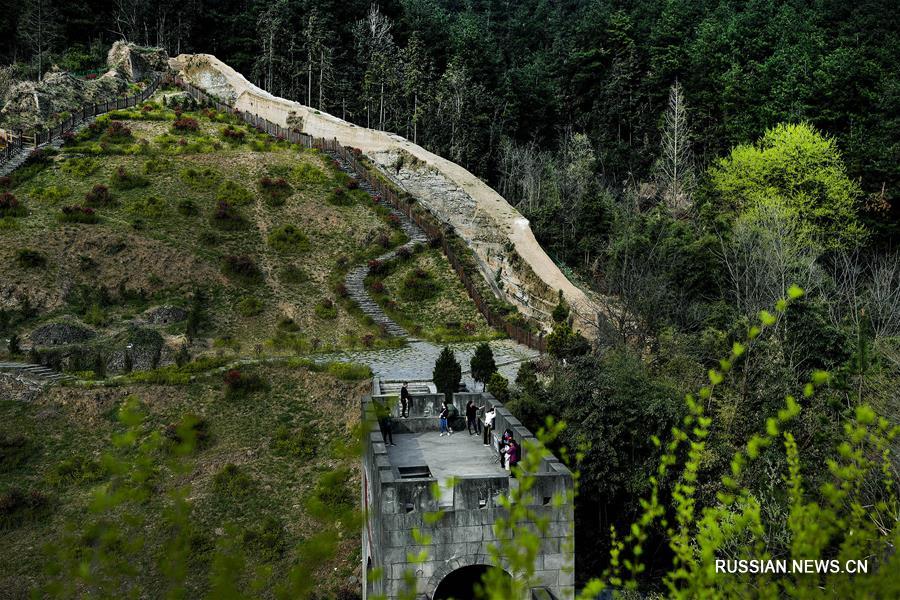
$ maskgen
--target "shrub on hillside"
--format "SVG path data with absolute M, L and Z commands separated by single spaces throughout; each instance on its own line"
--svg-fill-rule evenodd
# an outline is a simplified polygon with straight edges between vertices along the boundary
M 235 206 L 242 206 L 248 204 L 253 200 L 253 196 L 251 192 L 237 182 L 230 180 L 226 180 L 217 188 L 216 197 L 216 201 L 223 201 Z
M 101 184 L 96 184 L 85 196 L 85 203 L 89 206 L 98 207 L 111 205 L 113 201 L 108 186 Z
M 238 144 L 243 142 L 246 134 L 245 131 L 237 129 L 231 125 L 227 125 L 221 132 L 222 138 L 229 142 Z
M 270 205 L 277 206 L 282 205 L 293 192 L 293 190 L 287 181 L 283 177 L 275 178 L 264 176 L 259 181 L 259 188 L 265 198 Z
M 46 262 L 45 256 L 38 251 L 32 249 L 24 248 L 18 250 L 16 254 L 16 261 L 19 266 L 23 268 L 35 268 L 45 266 Z
M 91 483 L 99 481 L 106 477 L 109 473 L 106 467 L 98 460 L 82 456 L 76 456 L 63 460 L 50 470 L 47 476 L 47 482 L 51 485 L 57 487 L 72 484 Z
M 130 128 L 121 121 L 111 121 L 107 127 L 102 137 L 102 140 L 109 143 L 122 143 L 131 141 L 133 138 Z
M 281 426 L 276 430 L 271 442 L 271 448 L 274 453 L 279 455 L 305 459 L 310 459 L 316 456 L 319 446 L 319 440 L 315 430 L 311 426 L 304 424 L 296 429 L 292 429 L 286 426 Z
M 11 217 L 20 217 L 28 213 L 25 208 L 13 194 L 9 192 L 0 193 L 0 218 Z
M 0 189 L 8 189 L 11 187 L 12 183 L 12 179 L 8 176 L 0 176 Z
M 97 171 L 101 165 L 101 160 L 91 157 L 72 157 L 61 164 L 61 170 L 66 173 L 83 179 Z
M 193 216 L 197 215 L 199 211 L 194 201 L 190 199 L 181 199 L 178 204 L 177 209 L 179 213 L 184 216 Z
M 346 188 L 342 187 L 338 187 L 333 189 L 327 198 L 327 201 L 334 206 L 349 206 L 353 204 L 353 197 L 348 193 Z
M 227 202 L 223 201 L 218 201 L 212 217 L 213 224 L 222 229 L 229 230 L 235 230 L 244 228 L 247 223 L 241 214 Z
M 242 541 L 249 554 L 264 563 L 270 563 L 278 560 L 283 556 L 288 547 L 284 527 L 278 519 L 268 516 L 259 527 L 247 529 L 243 534 Z
M 124 190 L 128 190 L 150 186 L 150 180 L 141 175 L 128 172 L 123 166 L 119 166 L 114 172 L 112 176 L 112 184 L 115 189 Z
M 248 317 L 255 316 L 263 312 L 264 307 L 262 301 L 256 297 L 251 295 L 249 295 L 240 299 L 236 305 L 236 309 L 239 314 L 244 317 Z
M 308 250 L 310 246 L 309 240 L 305 234 L 292 224 L 287 224 L 274 229 L 268 236 L 268 245 L 278 252 L 283 253 L 295 252 Z
M 383 274 L 387 272 L 388 268 L 387 264 L 377 259 L 373 259 L 368 262 L 368 269 L 371 274 L 379 275 Z
M 217 172 L 210 168 L 197 169 L 190 167 L 180 171 L 180 176 L 183 181 L 194 188 L 205 189 L 211 188 L 221 180 L 221 176 Z
M 61 222 L 68 223 L 95 224 L 99 222 L 99 216 L 93 208 L 75 205 L 63 207 L 59 219 Z
M 49 500 L 44 494 L 36 490 L 24 491 L 18 488 L 11 488 L 0 495 L 0 530 L 9 530 L 39 519 L 49 513 Z
M 199 129 L 199 124 L 196 119 L 188 117 L 182 117 L 175 120 L 172 125 L 172 129 L 174 133 L 188 133 L 197 132 Z
M 253 492 L 254 484 L 254 480 L 240 469 L 236 464 L 229 463 L 214 476 L 213 483 L 213 491 L 218 495 L 223 497 L 239 499 L 244 498 Z
M 245 255 L 229 255 L 224 258 L 223 270 L 226 275 L 248 282 L 259 282 L 262 278 L 262 272 L 253 260 L 253 259 Z
M 178 423 L 170 423 L 163 430 L 164 437 L 169 441 L 173 448 L 183 453 L 187 453 L 204 449 L 210 445 L 211 441 L 210 425 L 207 419 L 193 414 L 188 414 Z
M 422 269 L 417 268 L 406 275 L 402 283 L 400 291 L 400 296 L 405 300 L 411 302 L 421 302 L 433 298 L 441 288 L 438 283 L 430 272 Z
M 367 365 L 358 363 L 340 362 L 332 362 L 327 365 L 325 370 L 329 374 L 343 381 L 358 381 L 372 378 L 372 369 Z
M 225 396 L 230 400 L 244 398 L 254 393 L 268 390 L 269 386 L 258 374 L 252 373 L 244 373 L 237 369 L 231 369 L 226 372 L 224 379 L 225 385 Z
M 320 184 L 327 181 L 327 176 L 324 172 L 308 162 L 302 162 L 293 168 L 292 173 L 293 177 L 299 182 L 307 184 Z
M 163 216 L 167 213 L 168 209 L 166 202 L 156 196 L 151 195 L 131 202 L 128 207 L 130 212 L 148 218 L 159 218 Z
M 154 157 L 144 162 L 143 169 L 144 173 L 148 175 L 164 173 L 168 173 L 171 169 L 172 165 L 171 161 L 161 157 Z
M 319 318 L 331 320 L 337 318 L 337 309 L 334 303 L 331 299 L 326 298 L 321 301 L 315 306 L 314 311 Z

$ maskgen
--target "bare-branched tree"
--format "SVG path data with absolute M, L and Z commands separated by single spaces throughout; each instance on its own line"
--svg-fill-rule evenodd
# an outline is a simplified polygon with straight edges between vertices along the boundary
M 661 145 L 661 153 L 656 166 L 658 184 L 662 201 L 672 215 L 681 217 L 689 213 L 693 204 L 692 195 L 696 180 L 691 149 L 690 132 L 687 115 L 687 110 L 681 85 L 676 81 L 671 87 L 666 111 L 664 117 Z

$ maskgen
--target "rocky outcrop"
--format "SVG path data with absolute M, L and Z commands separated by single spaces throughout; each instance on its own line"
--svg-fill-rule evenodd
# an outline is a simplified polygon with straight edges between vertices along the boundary
M 147 324 L 154 325 L 167 325 L 176 323 L 185 320 L 188 315 L 187 310 L 175 306 L 165 305 L 150 309 L 144 313 L 144 319 Z
M 572 310 L 576 328 L 592 339 L 596 334 L 598 303 L 569 280 L 538 244 L 527 220 L 493 189 L 464 168 L 425 149 L 398 135 L 357 126 L 333 116 L 273 95 L 253 85 L 233 69 L 212 55 L 181 55 L 170 60 L 169 66 L 189 82 L 241 110 L 257 115 L 282 126 L 288 126 L 288 120 L 302 123 L 303 131 L 311 136 L 338 140 L 342 145 L 358 148 L 370 156 L 385 155 L 375 162 L 390 175 L 385 166 L 403 151 L 423 166 L 417 173 L 407 172 L 405 180 L 395 179 L 453 227 L 458 235 L 476 250 L 486 282 L 498 293 L 495 264 L 506 279 L 506 298 L 526 314 L 530 314 L 549 327 L 548 298 L 561 291 Z M 471 225 L 453 213 L 461 207 L 471 219 Z M 436 207 L 445 206 L 442 214 Z
M 0 398 L 20 402 L 30 402 L 36 398 L 41 392 L 42 388 L 41 384 L 19 373 L 13 372 L 6 372 L 0 371 Z
M 79 324 L 60 322 L 43 325 L 32 331 L 29 337 L 33 345 L 40 346 L 61 346 L 80 343 L 88 340 L 94 337 L 94 332 L 90 329 Z
M 54 66 L 45 74 L 40 82 L 26 81 L 15 82 L 10 80 L 0 90 L 6 90 L 0 97 L 0 124 L 3 128 L 29 130 L 39 126 L 44 127 L 53 122 L 55 116 L 80 109 L 87 104 L 100 103 L 126 94 L 129 83 L 146 78 L 154 71 L 161 72 L 167 68 L 167 56 L 164 50 L 156 48 L 146 48 L 120 41 L 113 45 L 108 55 L 108 71 L 93 80 L 80 79 Z
M 110 70 L 116 70 L 130 81 L 138 81 L 147 77 L 154 72 L 161 72 L 167 69 L 168 57 L 164 49 L 139 46 L 135 44 L 123 41 L 118 41 L 113 44 L 107 56 L 107 65 Z

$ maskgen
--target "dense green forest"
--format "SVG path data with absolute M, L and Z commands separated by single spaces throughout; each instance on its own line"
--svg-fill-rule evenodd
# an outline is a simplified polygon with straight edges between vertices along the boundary
M 52 62 L 79 72 L 101 65 L 110 41 L 122 37 L 177 52 L 211 52 L 274 94 L 297 99 L 359 124 L 400 133 L 472 170 L 493 185 L 528 218 L 546 251 L 572 274 L 610 300 L 594 348 L 570 332 L 562 304 L 548 359 L 522 369 L 509 399 L 511 409 L 535 431 L 549 415 L 570 423 L 555 444 L 582 450 L 576 573 L 580 582 L 608 567 L 610 525 L 623 532 L 640 514 L 660 460 L 654 436 L 665 439 L 689 412 L 683 397 L 705 383 L 736 340 L 748 347 L 703 405 L 712 422 L 696 478 L 697 505 L 715 505 L 733 457 L 817 371 L 830 372 L 829 384 L 803 403 L 792 430 L 809 490 L 829 482 L 834 473 L 822 468 L 844 437 L 842 423 L 866 404 L 896 425 L 900 411 L 900 258 L 897 251 L 900 173 L 900 14 L 894 1 L 671 0 L 667 2 L 563 0 L 406 0 L 381 2 L 320 0 L 139 2 L 0 0 L 0 60 L 15 77 L 32 77 Z M 789 555 L 788 496 L 783 477 L 790 465 L 782 444 L 764 449 L 743 476 L 750 493 L 765 507 L 763 540 L 773 556 Z M 673 565 L 663 530 L 648 533 L 645 581 L 652 582 Z M 759 336 L 745 340 L 759 313 L 775 305 L 793 283 L 806 291 Z M 662 500 L 671 500 L 676 480 L 660 481 Z M 870 506 L 883 499 L 876 487 L 866 488 Z M 887 454 L 895 474 L 898 463 L 896 441 Z M 883 535 L 895 537 L 896 516 Z

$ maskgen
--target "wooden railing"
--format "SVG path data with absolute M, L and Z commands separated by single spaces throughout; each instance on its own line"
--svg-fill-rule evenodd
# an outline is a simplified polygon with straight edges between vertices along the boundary
M 58 124 L 47 129 L 36 128 L 30 132 L 19 131 L 10 133 L 7 138 L 6 146 L 0 150 L 0 166 L 12 160 L 15 156 L 29 148 L 37 148 L 63 136 L 67 132 L 72 131 L 75 127 L 96 116 L 110 111 L 132 107 L 147 100 L 156 90 L 161 80 L 160 76 L 156 76 L 141 92 L 132 96 L 122 97 L 100 103 L 86 105 L 72 113 L 69 117 Z
M 464 267 L 463 261 L 445 234 L 440 224 L 420 212 L 413 210 L 413 204 L 407 201 L 380 178 L 375 176 L 367 166 L 361 162 L 351 149 L 344 146 L 336 139 L 314 138 L 295 129 L 284 127 L 252 113 L 235 109 L 179 77 L 169 77 L 165 81 L 184 90 L 199 103 L 211 106 L 222 112 L 229 112 L 238 116 L 245 122 L 258 130 L 281 139 L 310 148 L 336 153 L 351 166 L 358 176 L 369 184 L 381 198 L 405 214 L 422 229 L 431 240 L 439 240 L 444 253 L 474 302 L 489 324 L 516 341 L 541 352 L 546 352 L 546 339 L 542 332 L 536 333 L 525 327 L 511 322 L 486 299 L 470 273 Z

